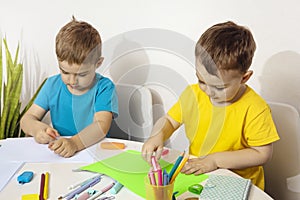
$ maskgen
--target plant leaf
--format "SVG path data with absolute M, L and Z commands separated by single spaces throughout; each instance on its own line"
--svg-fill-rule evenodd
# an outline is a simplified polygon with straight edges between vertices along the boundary
M 19 119 L 21 103 L 20 102 L 20 98 L 22 86 L 23 76 L 23 64 L 17 64 L 18 57 L 19 53 L 19 44 L 18 46 L 15 58 L 15 62 L 12 61 L 11 54 L 8 47 L 6 39 L 3 39 L 4 44 L 5 48 L 6 61 L 7 81 L 6 85 L 4 82 L 3 99 L 3 107 L 1 119 L 0 132 L 1 139 L 8 137 L 13 137 L 16 131 L 16 128 L 20 126 L 15 123 Z M 19 128 L 17 132 L 19 132 Z M 1 82 L 2 85 L 2 79 Z
M 2 83 L 3 77 L 3 67 L 2 52 L 2 38 L 0 38 L 1 39 L 0 42 L 0 119 L 2 123 L 2 101 L 3 103 L 2 98 L 3 100 L 2 95 L 2 91 L 3 81 Z M 4 137 L 4 131 L 2 131 L 3 129 L 1 122 L 0 124 L 0 139 L 3 139 Z
M 9 135 L 9 137 L 18 137 L 19 131 L 19 126 L 18 128 L 19 124 L 18 126 L 17 121 L 18 120 L 20 115 L 20 111 L 21 103 L 19 102 L 17 106 L 17 107 L 13 113 L 12 111 L 12 119 L 10 123 L 10 130 L 8 131 Z

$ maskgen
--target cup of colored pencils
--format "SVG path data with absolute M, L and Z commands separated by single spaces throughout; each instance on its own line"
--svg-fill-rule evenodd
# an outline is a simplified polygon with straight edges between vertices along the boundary
M 183 152 L 178 158 L 175 163 L 170 172 L 169 173 L 165 170 L 162 170 L 159 164 L 153 155 L 152 159 L 151 157 L 152 166 L 148 174 L 149 175 L 144 178 L 144 181 L 146 189 L 146 200 L 172 200 L 175 179 L 184 165 L 188 159 L 188 156 L 185 156 L 185 152 Z
M 149 176 L 145 177 L 144 181 L 146 189 L 146 200 L 172 200 L 174 186 L 174 182 L 170 184 L 164 185 L 152 185 L 150 181 L 148 177 Z

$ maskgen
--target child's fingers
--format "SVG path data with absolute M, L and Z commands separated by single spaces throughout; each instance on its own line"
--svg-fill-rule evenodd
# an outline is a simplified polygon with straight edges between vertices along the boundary
M 62 145 L 62 142 L 59 140 L 54 140 L 56 141 L 51 141 L 53 142 L 49 143 L 48 148 L 49 148 L 53 151 L 57 151 Z
M 153 152 L 152 151 L 144 150 L 143 153 L 143 157 L 150 165 L 151 163 L 151 157 L 153 154 Z
M 155 153 L 155 156 L 158 161 L 161 157 L 163 149 L 163 147 L 158 147 Z
M 47 128 L 46 131 L 47 134 L 54 139 L 57 139 L 55 138 L 59 136 L 59 134 L 56 130 L 51 128 Z

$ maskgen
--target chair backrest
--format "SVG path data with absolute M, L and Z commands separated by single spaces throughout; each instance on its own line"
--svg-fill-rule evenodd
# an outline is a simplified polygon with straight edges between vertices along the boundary
M 152 97 L 150 92 L 148 88 L 141 86 L 134 85 L 128 84 L 116 84 L 116 89 L 118 97 L 119 107 L 119 115 L 113 122 L 110 129 L 109 134 L 110 137 L 119 138 L 138 141 L 145 141 L 150 135 L 153 125 L 152 102 Z
M 282 200 L 289 200 L 300 199 L 300 188 L 298 188 L 298 191 L 292 191 L 293 185 L 287 182 L 291 177 L 295 177 L 300 174 L 300 125 L 299 114 L 295 108 L 287 104 L 274 102 L 268 102 L 271 109 L 273 119 L 280 137 L 280 140 L 274 143 L 273 148 L 273 155 L 270 161 L 264 166 L 265 172 L 265 178 L 266 184 L 265 191 L 275 199 Z M 297 181 L 293 183 L 293 184 L 297 184 Z M 298 182 L 300 182 L 299 178 Z

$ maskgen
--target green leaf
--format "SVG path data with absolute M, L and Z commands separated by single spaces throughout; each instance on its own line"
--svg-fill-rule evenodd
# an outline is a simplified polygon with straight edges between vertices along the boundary
M 11 123 L 16 114 L 18 119 L 19 115 L 20 115 L 20 106 L 19 108 L 20 101 L 20 97 L 22 86 L 22 78 L 23 80 L 22 73 L 22 66 L 20 63 L 17 68 L 13 71 L 12 76 L 13 81 L 11 84 L 11 89 L 6 103 L 8 104 L 5 106 L 9 106 L 10 107 L 10 111 L 7 116 L 6 126 L 7 124 L 6 130 L 8 133 L 15 130 L 8 131 L 10 130 L 12 125 Z M 14 124 L 13 127 L 15 126 Z
M 3 67 L 2 52 L 2 38 L 0 38 L 0 119 L 2 122 L 2 111 L 1 113 L 2 109 L 2 89 L 3 81 L 2 83 L 3 77 Z M 1 122 L 0 124 L 0 139 L 4 138 L 4 133 L 5 132 L 1 131 L 2 129 Z
M 21 103 L 19 102 L 17 106 L 17 107 L 13 113 L 12 117 L 13 115 L 13 117 L 10 123 L 10 130 L 8 131 L 9 135 L 9 137 L 18 137 L 19 133 L 19 128 L 17 122 L 18 118 L 19 120 L 20 111 Z
M 1 118 L 1 112 L 2 108 L 1 110 L 2 104 L 2 88 L 3 82 L 2 84 L 3 72 L 3 68 L 2 53 L 2 38 L 0 38 L 0 120 Z M 0 138 L 2 138 L 2 135 L 0 135 Z
M 20 98 L 22 86 L 23 76 L 23 65 L 17 63 L 19 52 L 19 45 L 18 45 L 14 62 L 12 60 L 11 54 L 8 47 L 6 39 L 3 39 L 4 45 L 5 46 L 6 64 L 7 78 L 6 76 L 7 84 L 4 83 L 3 98 L 2 105 L 3 103 L 3 108 L 1 117 L 0 134 L 1 139 L 8 137 L 14 137 L 15 133 L 19 133 L 19 125 L 16 123 L 19 118 L 20 114 L 20 106 L 21 108 Z M 3 68 L 3 64 L 1 61 L 1 71 Z M 1 79 L 1 85 L 3 80 Z M 15 129 L 18 128 L 18 130 Z

